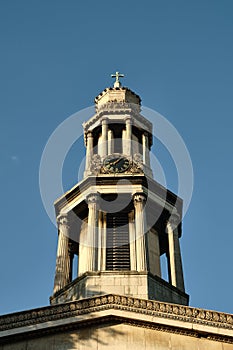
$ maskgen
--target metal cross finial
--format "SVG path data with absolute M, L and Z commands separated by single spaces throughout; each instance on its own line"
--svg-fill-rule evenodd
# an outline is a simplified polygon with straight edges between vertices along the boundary
M 111 74 L 111 77 L 116 78 L 115 82 L 114 83 L 114 88 L 121 87 L 121 82 L 119 80 L 120 77 L 124 77 L 124 74 L 122 74 L 119 72 L 117 70 L 115 74 Z

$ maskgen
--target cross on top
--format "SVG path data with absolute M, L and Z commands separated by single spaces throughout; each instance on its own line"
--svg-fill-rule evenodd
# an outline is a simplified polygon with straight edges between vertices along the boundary
M 122 74 L 119 72 L 117 70 L 115 74 L 111 74 L 112 79 L 113 78 L 117 78 L 116 79 L 114 83 L 114 88 L 119 87 L 121 87 L 121 82 L 119 80 L 120 77 L 124 77 L 124 74 Z

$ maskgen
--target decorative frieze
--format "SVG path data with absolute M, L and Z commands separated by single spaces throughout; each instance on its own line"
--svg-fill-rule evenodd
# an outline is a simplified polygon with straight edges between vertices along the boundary
M 74 301 L 56 306 L 51 306 L 8 315 L 4 316 L 0 316 L 0 331 L 22 327 L 30 326 L 36 324 L 63 319 L 93 312 L 109 309 L 125 310 L 137 313 L 145 314 L 160 318 L 164 318 L 182 321 L 191 323 L 200 324 L 213 327 L 233 330 L 233 315 L 219 312 L 173 304 L 150 300 L 139 299 L 137 298 L 111 294 L 104 295 L 76 301 Z
M 109 111 L 115 112 L 116 114 L 116 111 L 123 109 L 124 113 L 127 109 L 128 111 L 130 110 L 134 112 L 135 113 L 140 113 L 141 108 L 140 105 L 132 103 L 124 102 L 125 101 L 120 102 L 110 101 L 97 107 L 96 110 L 99 113 Z
M 102 163 L 100 155 L 96 154 L 95 153 L 92 157 L 90 165 L 90 171 L 93 175 L 97 175 L 100 171 L 102 164 Z

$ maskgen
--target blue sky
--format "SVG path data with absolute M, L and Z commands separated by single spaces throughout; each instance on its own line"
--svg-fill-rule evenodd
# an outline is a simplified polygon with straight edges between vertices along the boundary
M 233 101 L 232 95 L 233 87 L 233 3 L 229 0 L 216 1 L 206 0 L 116 1 L 75 1 L 1 0 L 0 5 L 0 100 L 1 135 L 0 139 L 2 207 L 0 257 L 1 300 L 0 314 L 47 305 L 52 292 L 56 254 L 57 232 L 47 215 L 41 201 L 39 187 L 39 164 L 44 147 L 52 131 L 70 115 L 93 104 L 94 97 L 102 90 L 112 84 L 111 74 L 118 69 L 125 74 L 124 84 L 140 95 L 144 105 L 157 111 L 167 118 L 177 129 L 183 138 L 190 153 L 193 164 L 195 185 L 191 205 L 184 219 L 183 236 L 181 241 L 186 287 L 190 296 L 190 305 L 233 313 L 232 296 L 233 292 L 232 263 L 233 230 L 231 221 L 233 191 L 232 187 L 233 169 L 232 159 Z M 80 143 L 73 146 L 65 162 L 63 176 L 65 190 L 76 184 L 80 159 Z M 157 143 L 156 153 L 165 170 L 168 187 L 176 191 L 176 181 L 169 164 L 169 158 L 162 146 Z

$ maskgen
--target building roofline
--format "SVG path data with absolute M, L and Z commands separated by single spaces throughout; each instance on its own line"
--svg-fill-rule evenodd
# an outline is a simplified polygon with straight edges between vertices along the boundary
M 233 315 L 225 313 L 209 310 L 162 302 L 112 294 L 107 294 L 61 304 L 4 315 L 0 317 L 0 343 L 8 342 L 12 339 L 17 339 L 32 335 L 33 336 L 44 334 L 53 333 L 58 331 L 85 326 L 89 323 L 98 320 L 103 323 L 107 319 L 122 321 L 130 323 L 134 325 L 144 326 L 197 337 L 202 336 L 211 339 L 233 343 Z

